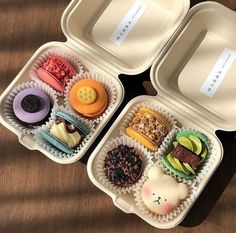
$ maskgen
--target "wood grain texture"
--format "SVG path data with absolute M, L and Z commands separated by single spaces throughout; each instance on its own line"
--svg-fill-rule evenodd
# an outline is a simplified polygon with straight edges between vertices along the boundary
M 115 233 L 119 232 L 126 233 L 149 233 L 161 231 L 150 226 L 134 215 L 128 215 L 119 210 L 112 204 L 112 200 L 102 192 L 92 185 L 87 175 L 86 168 L 87 159 L 111 123 L 106 128 L 82 161 L 71 165 L 58 165 L 36 151 L 29 151 L 18 142 L 16 136 L 0 125 L 0 233 L 77 233 Z M 63 11 L 70 1 L 66 0 L 0 0 L 0 93 L 6 88 L 38 47 L 49 41 L 66 41 L 60 27 L 60 20 Z M 236 233 L 236 203 L 235 199 L 236 189 L 235 165 L 236 161 L 236 144 L 235 133 L 216 132 L 224 146 L 225 152 L 224 159 L 204 191 L 182 224 L 167 232 L 174 233 L 211 233 L 215 232 L 222 233 Z M 121 79 L 127 91 L 134 84 L 139 91 L 131 91 L 126 95 L 125 100 L 119 110 L 120 111 L 129 100 L 135 96 L 148 93 L 154 94 L 148 78 L 148 71 L 138 76 L 140 81 L 137 85 L 136 79 L 122 75 Z M 219 0 L 217 1 L 235 10 L 236 10 L 236 0 Z M 191 1 L 195 4 L 200 1 Z M 118 115 L 116 114 L 112 120 Z

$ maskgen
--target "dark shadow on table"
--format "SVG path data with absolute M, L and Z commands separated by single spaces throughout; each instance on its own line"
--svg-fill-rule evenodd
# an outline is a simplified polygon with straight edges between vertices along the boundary
M 121 214 L 119 210 L 112 212 L 108 210 L 106 213 L 102 213 L 97 210 L 93 210 L 95 211 L 90 213 L 74 214 L 68 214 L 65 216 L 61 216 L 61 215 L 49 218 L 46 217 L 42 219 L 35 219 L 33 222 L 29 221 L 19 221 L 12 223 L 6 223 L 4 226 L 0 227 L 0 233 L 11 233 L 15 232 L 20 233 L 40 233 L 44 232 L 45 233 L 54 231 L 58 233 L 67 232 L 75 233 L 80 232 L 98 233 L 107 232 L 122 232 L 122 229 L 126 230 L 127 228 L 132 229 L 131 232 L 134 232 L 137 225 L 146 229 L 147 232 L 156 232 L 157 230 L 148 225 L 143 221 L 134 215 L 128 215 L 128 218 L 125 214 Z
M 29 0 L 20 0 L 22 1 L 16 0 L 1 0 L 0 3 L 0 11 L 6 12 L 7 10 L 11 10 L 13 7 L 19 10 L 27 8 L 27 7 L 30 8 L 33 6 L 36 7 L 42 7 L 46 6 L 48 8 L 52 6 L 58 5 L 59 4 L 67 6 L 70 2 L 70 0 L 34 0 L 35 1 Z
M 236 150 L 236 143 L 235 132 L 227 133 L 229 132 L 217 131 L 217 135 L 220 139 L 223 145 L 224 149 L 224 155 L 223 159 L 221 163 L 216 171 L 192 208 L 182 223 L 180 224 L 181 226 L 190 227 L 196 226 L 202 223 L 207 217 L 211 211 L 215 204 L 221 196 L 233 177 L 235 173 L 236 156 L 231 153 Z
M 191 7 L 201 2 L 204 2 L 206 0 L 193 0 L 189 1 L 191 2 Z

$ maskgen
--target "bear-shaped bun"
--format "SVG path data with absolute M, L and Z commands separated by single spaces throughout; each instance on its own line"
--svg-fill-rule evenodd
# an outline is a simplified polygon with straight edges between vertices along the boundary
M 167 214 L 171 212 L 178 206 L 179 202 L 187 197 L 189 192 L 188 186 L 182 183 L 179 183 L 172 177 L 163 173 L 159 167 L 152 167 L 149 171 L 147 180 L 142 187 L 142 191 L 141 195 L 144 203 L 147 208 L 154 213 L 159 215 L 163 215 Z

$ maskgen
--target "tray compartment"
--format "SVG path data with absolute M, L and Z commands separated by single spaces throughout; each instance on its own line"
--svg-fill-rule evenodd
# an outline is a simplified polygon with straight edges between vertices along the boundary
M 110 70 L 98 63 L 92 60 L 82 51 L 76 51 L 71 48 L 64 43 L 56 42 L 52 42 L 45 45 L 38 49 L 29 61 L 6 90 L 1 97 L 0 106 L 0 110 L 1 122 L 18 136 L 19 140 L 23 145 L 32 150 L 38 150 L 40 151 L 54 161 L 59 163 L 66 164 L 74 162 L 81 158 L 92 144 L 95 139 L 114 113 L 121 103 L 123 99 L 123 87 L 121 83 L 115 74 L 110 72 Z M 59 158 L 37 144 L 34 137 L 34 134 L 25 135 L 18 130 L 9 123 L 5 117 L 4 110 L 5 101 L 8 95 L 14 87 L 21 83 L 26 82 L 31 80 L 29 75 L 32 68 L 37 61 L 37 58 L 43 53 L 51 49 L 55 50 L 57 49 L 62 50 L 78 58 L 81 62 L 89 71 L 98 73 L 109 80 L 111 80 L 117 92 L 116 100 L 113 106 L 111 107 L 102 121 L 96 125 L 92 135 L 85 145 L 75 156 L 71 157 Z M 58 101 L 58 106 L 65 106 L 64 96 L 56 93 Z M 39 79 L 37 82 L 43 83 Z M 42 85 L 48 86 L 44 82 Z
M 218 139 L 212 131 L 211 128 L 203 127 L 200 122 L 192 121 L 177 111 L 176 111 L 174 107 L 167 103 L 162 98 L 154 97 L 142 96 L 136 98 L 129 102 L 112 126 L 91 156 L 88 163 L 88 173 L 91 180 L 96 186 L 106 193 L 112 198 L 115 205 L 119 208 L 126 212 L 130 213 L 134 213 L 143 219 L 150 224 L 158 228 L 169 228 L 173 227 L 177 225 L 182 221 L 184 217 L 188 212 L 195 201 L 200 194 L 210 178 L 222 160 L 223 152 L 221 145 Z M 213 154 L 215 157 L 211 165 L 205 175 L 199 182 L 193 180 L 192 182 L 186 181 L 186 183 L 193 186 L 194 192 L 194 196 L 191 197 L 191 203 L 188 208 L 186 208 L 178 215 L 172 219 L 170 219 L 167 221 L 155 221 L 149 218 L 140 211 L 134 201 L 133 193 L 129 194 L 120 194 L 109 189 L 105 186 L 103 184 L 97 176 L 95 172 L 96 168 L 96 159 L 100 152 L 107 143 L 111 140 L 119 136 L 120 132 L 119 128 L 122 126 L 123 122 L 127 115 L 131 112 L 138 106 L 142 105 L 147 104 L 156 106 L 157 108 L 161 108 L 173 116 L 183 127 L 187 128 L 191 128 L 200 132 L 204 134 L 208 137 L 212 144 L 213 148 Z

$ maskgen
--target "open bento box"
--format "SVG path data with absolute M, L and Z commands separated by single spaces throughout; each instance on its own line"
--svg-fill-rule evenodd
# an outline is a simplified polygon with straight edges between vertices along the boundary
M 154 87 L 160 92 L 157 97 L 141 96 L 134 99 L 128 104 L 90 157 L 88 164 L 88 173 L 92 182 L 111 197 L 115 205 L 127 213 L 135 213 L 147 222 L 158 228 L 171 228 L 180 223 L 198 197 L 219 164 L 223 156 L 223 150 L 220 142 L 215 135 L 216 129 L 235 130 L 236 116 L 232 79 L 236 69 L 235 64 L 236 53 L 234 29 L 236 20 L 235 13 L 220 4 L 209 2 L 202 3 L 189 10 L 190 0 L 128 0 L 122 5 L 119 0 L 103 0 L 99 1 L 85 0 L 73 0 L 62 15 L 62 29 L 67 38 L 66 43 L 54 42 L 43 45 L 33 56 L 2 95 L 0 100 L 1 114 L 1 123 L 15 133 L 23 145 L 32 150 L 38 150 L 56 162 L 65 164 L 74 162 L 82 157 L 122 102 L 124 95 L 124 89 L 118 77 L 120 73 L 131 74 L 137 74 L 142 72 L 152 65 L 151 77 Z M 146 180 L 146 170 L 154 164 L 160 166 L 168 176 L 188 187 L 189 191 L 188 195 L 170 214 L 158 216 L 146 210 L 139 202 L 140 198 L 138 186 L 124 189 L 120 189 L 104 182 L 103 159 L 100 159 L 106 149 L 122 143 L 135 148 L 143 157 L 143 173 L 138 184 Z M 169 151 L 170 145 L 177 135 L 184 128 L 203 133 L 210 142 L 209 156 L 194 179 L 190 180 L 178 177 L 163 167 L 160 162 L 160 158 Z M 68 112 L 76 118 L 88 125 L 90 133 L 75 153 L 71 155 L 60 152 L 44 142 L 40 136 L 41 130 L 48 130 L 55 119 L 55 112 L 60 110 Z M 164 139 L 157 152 L 152 152 L 125 134 L 125 129 L 139 108 L 145 107 L 157 112 L 169 121 L 171 130 Z M 12 102 L 17 93 L 25 88 L 34 86 L 42 90 L 49 96 L 52 106 L 51 118 L 43 125 L 32 129 L 20 124 L 15 119 L 12 108 Z M 78 81 L 86 77 L 97 80 L 104 85 L 108 98 L 108 105 L 105 111 L 98 117 L 93 120 L 80 115 L 72 108 L 69 99 L 70 88 Z M 77 73 L 68 84 L 64 93 L 59 93 L 38 79 L 37 70 L 46 60 L 51 55 L 60 56 L 69 61 L 76 69 Z M 217 78 L 212 77 L 217 74 Z
M 113 39 L 112 29 L 121 26 L 135 7 L 136 1 L 128 1 L 130 4 L 120 6 L 116 5 L 117 1 L 111 1 L 95 23 L 99 28 L 93 28 L 93 35 L 98 35 L 97 43 L 113 54 L 117 54 L 122 60 L 137 53 L 148 52 L 153 49 L 159 53 L 151 69 L 151 82 L 159 94 L 155 97 L 145 96 L 140 96 L 131 100 L 123 110 L 90 157 L 87 168 L 90 179 L 96 186 L 110 196 L 117 207 L 127 213 L 134 213 L 156 228 L 171 228 L 179 224 L 184 218 L 204 188 L 223 158 L 223 147 L 214 132 L 219 129 L 226 130 L 235 130 L 236 120 L 234 82 L 234 77 L 236 73 L 236 39 L 234 31 L 236 24 L 236 16 L 235 12 L 217 3 L 211 2 L 206 2 L 196 5 L 187 13 L 188 1 L 141 1 L 138 9 L 142 9 L 144 3 L 146 10 L 154 11 L 155 15 L 149 14 L 147 22 L 145 16 L 138 21 L 132 32 L 120 43 Z M 173 149 L 173 144 L 177 139 L 178 135 L 184 132 L 194 132 L 197 136 L 199 132 L 208 138 L 210 146 L 208 157 L 197 171 L 193 179 L 189 179 L 185 176 L 180 177 L 175 171 L 171 170 L 170 166 L 163 162 L 163 157 L 168 156 Z M 170 123 L 170 131 L 155 152 L 147 148 L 145 139 L 130 133 L 129 128 L 134 126 L 138 122 L 137 117 L 141 118 L 144 107 L 166 118 Z M 150 196 L 159 193 L 160 199 L 166 196 L 165 202 L 178 195 L 178 188 L 174 189 L 163 184 L 163 188 L 153 191 L 151 187 L 147 192 L 147 183 L 153 181 L 155 176 L 148 171 L 157 166 L 162 168 L 163 172 L 188 187 L 188 195 L 171 211 L 160 214 L 155 214 L 149 202 L 160 202 Z M 123 174 L 119 171 L 121 165 L 113 158 L 114 164 L 110 158 L 112 154 L 119 156 L 122 150 L 117 151 L 120 145 L 125 145 L 134 149 L 142 159 L 143 173 L 136 182 L 132 183 L 127 187 L 122 176 L 127 170 L 126 166 Z M 159 43 L 165 34 L 171 31 L 171 23 L 182 15 L 186 16 L 166 45 Z M 144 119 L 140 124 L 141 129 L 145 128 Z M 106 32 L 103 35 L 102 26 Z M 131 43 L 133 49 L 128 49 Z M 168 187 L 170 191 L 165 192 Z M 158 44 L 158 49 L 154 46 Z M 115 166 L 120 167 L 115 170 Z M 150 200 L 145 200 L 148 196 Z M 112 35 L 109 39 L 108 35 Z
M 103 43 L 103 36 L 106 37 L 109 32 L 103 29 L 102 23 L 109 15 L 100 16 L 104 14 L 109 14 L 109 7 L 115 8 L 121 3 L 118 1 L 109 1 L 73 0 L 64 12 L 61 22 L 62 29 L 67 39 L 66 43 L 58 42 L 54 42 L 48 43 L 39 48 L 0 97 L 0 122 L 18 136 L 20 143 L 31 150 L 38 150 L 54 161 L 63 164 L 73 163 L 81 158 L 91 145 L 122 102 L 124 95 L 124 88 L 118 77 L 120 73 L 133 74 L 137 74 L 142 72 L 149 68 L 163 47 L 177 28 L 183 19 L 189 8 L 189 1 L 185 0 L 179 6 L 174 0 L 167 4 L 162 1 L 162 4 L 157 4 L 151 1 L 147 2 L 158 8 L 165 9 L 170 15 L 173 10 L 173 16 L 169 19 L 163 14 L 157 17 L 155 8 L 150 8 L 142 15 L 137 14 L 138 18 L 142 16 L 144 20 L 133 37 L 132 29 L 135 25 L 135 20 L 129 25 L 130 29 L 129 37 L 124 41 L 118 41 L 123 45 L 118 47 L 112 43 Z M 49 132 L 56 120 L 56 115 L 58 111 L 65 111 L 74 117 L 78 119 L 88 127 L 90 132 L 75 151 L 71 154 L 65 153 L 58 150 L 42 137 L 41 132 L 45 131 Z M 91 119 L 83 116 L 76 111 L 71 105 L 69 98 L 70 92 L 76 82 L 86 78 L 93 79 L 100 82 L 105 89 L 108 97 L 108 104 L 106 110 L 97 117 Z M 14 99 L 18 93 L 27 88 L 39 88 L 49 96 L 52 108 L 50 117 L 45 123 L 35 127 L 29 126 L 24 124 L 16 118 L 13 106 Z M 45 67 L 43 66 L 51 62 L 47 60 L 52 56 L 61 57 L 74 67 L 76 74 L 68 82 L 63 93 L 57 91 L 59 89 L 53 89 L 40 79 L 38 71 Z M 148 36 L 148 41 L 139 40 L 133 43 L 134 37 L 143 32 L 144 25 L 149 22 L 150 14 L 157 23 L 163 16 L 167 20 L 155 31 L 146 28 L 146 33 Z M 133 5 L 134 1 L 126 1 L 125 8 L 115 15 L 119 18 L 111 17 L 109 21 L 112 24 L 116 24 L 119 19 L 125 11 Z M 138 0 L 133 11 L 138 9 L 139 5 Z M 115 33 L 119 33 L 125 28 L 121 28 Z M 142 9 L 146 7 L 141 0 Z M 139 49 L 143 44 L 146 47 L 141 50 Z M 113 30 L 113 25 L 111 26 L 108 30 Z M 104 11 L 107 6 L 108 11 Z M 135 12 L 131 12 L 133 17 Z M 26 113 L 26 117 L 30 116 Z

